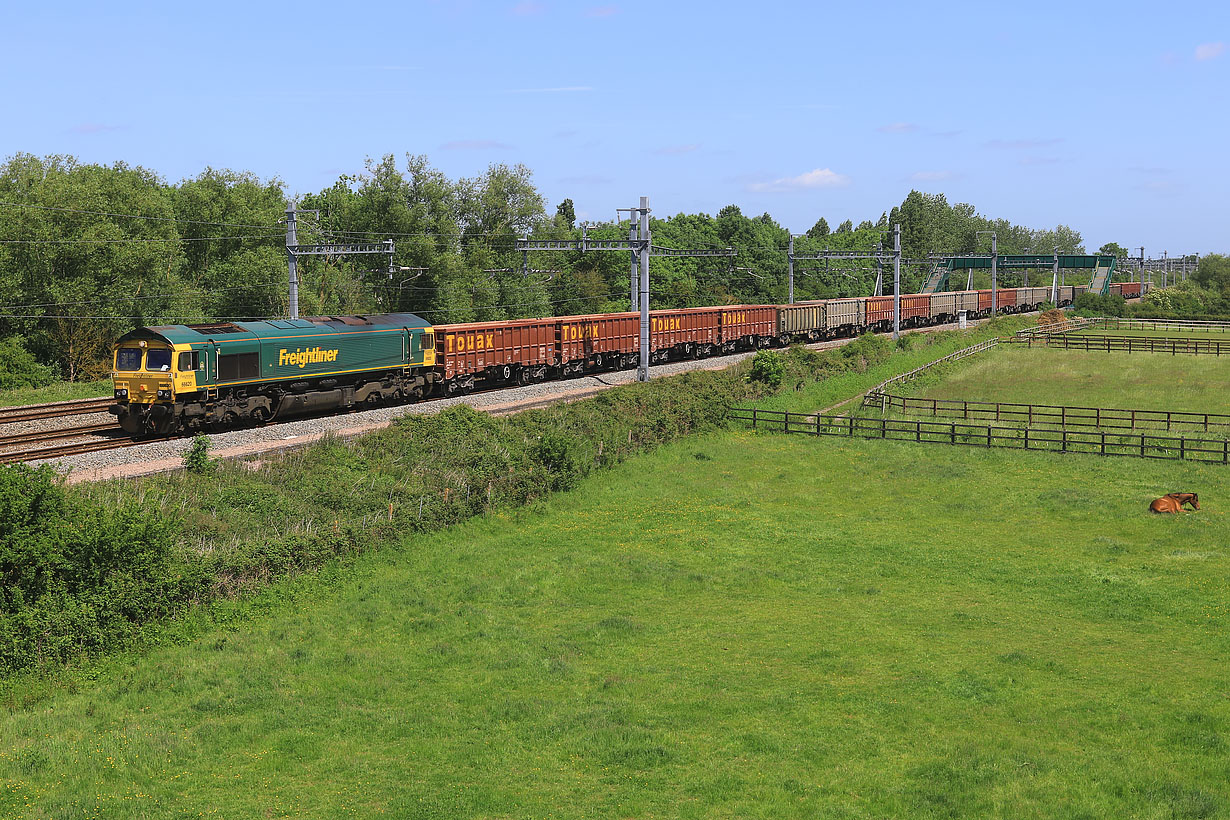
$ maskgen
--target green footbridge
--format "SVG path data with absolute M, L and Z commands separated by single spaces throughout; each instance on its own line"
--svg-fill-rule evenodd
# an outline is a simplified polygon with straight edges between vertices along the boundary
M 1091 292 L 1106 296 L 1115 271 L 1116 257 L 1107 255 L 1087 255 L 1073 254 L 1065 255 L 1018 254 L 997 256 L 996 270 L 1056 269 L 1065 270 L 1093 270 L 1089 288 Z M 992 268 L 993 257 L 989 255 L 972 255 L 947 257 L 938 259 L 920 293 L 935 293 L 946 291 L 952 271 L 988 270 Z

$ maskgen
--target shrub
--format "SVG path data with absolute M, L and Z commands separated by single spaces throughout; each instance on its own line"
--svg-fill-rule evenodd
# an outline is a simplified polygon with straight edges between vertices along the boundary
M 143 622 L 168 615 L 189 598 L 202 576 L 177 563 L 172 552 L 176 530 L 172 525 L 132 503 L 108 508 L 67 493 L 50 467 L 34 469 L 20 466 L 0 468 L 0 670 L 8 671 L 39 663 L 55 663 L 125 642 Z
M 1109 316 L 1120 317 L 1126 315 L 1126 301 L 1120 294 L 1110 293 L 1104 296 L 1086 291 L 1075 298 L 1073 305 L 1076 314 L 1084 316 Z
M 757 353 L 753 358 L 749 378 L 754 381 L 760 382 L 772 388 L 776 388 L 781 385 L 785 375 L 786 367 L 782 356 L 778 351 L 765 350 Z
M 215 470 L 216 462 L 208 457 L 208 451 L 211 445 L 211 441 L 207 435 L 197 435 L 193 439 L 190 447 L 183 457 L 183 463 L 186 470 L 196 474 L 209 474 Z
M 43 387 L 57 380 L 58 374 L 56 368 L 39 363 L 17 336 L 0 341 L 0 390 L 28 387 Z

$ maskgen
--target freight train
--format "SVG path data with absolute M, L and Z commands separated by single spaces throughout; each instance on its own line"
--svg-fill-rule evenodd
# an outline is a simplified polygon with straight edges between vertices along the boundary
M 491 388 L 635 367 L 640 355 L 639 314 L 621 313 L 437 325 L 407 313 L 146 327 L 125 334 L 114 344 L 114 403 L 110 408 L 124 430 L 134 436 L 166 435 L 271 421 L 305 413 L 367 407 Z M 893 320 L 893 297 L 854 297 L 802 302 L 791 305 L 742 305 L 650 311 L 650 358 L 653 363 L 890 330 Z M 991 315 L 990 290 L 901 295 L 901 325 L 908 328 L 954 321 L 962 310 L 972 318 Z M 999 289 L 997 307 L 1000 314 L 1031 311 L 1050 299 L 1051 289 L 1043 288 Z M 1059 306 L 1068 305 L 1086 288 L 1069 285 L 1058 290 Z M 1127 297 L 1141 295 L 1139 282 L 1110 286 Z

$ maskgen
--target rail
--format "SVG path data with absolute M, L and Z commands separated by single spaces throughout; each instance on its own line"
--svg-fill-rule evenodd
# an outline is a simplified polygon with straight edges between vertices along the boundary
M 1011 337 L 1001 340 L 1005 343 L 1030 346 L 1034 345 L 1066 349 L 1089 351 L 1120 352 L 1141 352 L 1201 355 L 1230 355 L 1230 340 L 1213 340 L 1155 337 L 1109 336 L 1070 336 L 1063 333 L 1038 337 Z
M 49 418 L 54 418 L 93 413 L 105 412 L 114 400 L 110 398 L 91 399 L 0 408 L 0 424 L 12 423 Z
M 1204 432 L 1230 430 L 1230 415 L 1184 411 L 1129 409 L 960 400 L 914 397 L 882 393 L 864 397 L 862 407 L 878 408 L 882 411 L 898 410 L 904 413 L 929 414 L 938 418 L 960 418 L 965 421 L 976 420 L 1070 427 L 1089 427 L 1110 430 L 1133 430 L 1151 427 L 1163 427 L 1167 431 L 1186 428 L 1198 429 Z
M 749 422 L 752 429 L 823 436 L 840 436 L 954 445 L 1122 456 L 1230 464 L 1230 439 L 1203 439 L 1154 435 L 1042 429 L 934 421 L 922 421 L 796 413 L 748 408 L 730 408 L 730 419 Z

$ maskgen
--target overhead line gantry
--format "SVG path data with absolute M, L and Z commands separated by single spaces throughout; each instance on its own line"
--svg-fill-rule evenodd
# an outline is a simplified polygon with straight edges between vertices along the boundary
M 639 266 L 640 351 L 638 381 L 649 381 L 649 257 L 735 258 L 736 253 L 732 248 L 718 249 L 674 249 L 653 245 L 650 227 L 648 197 L 641 197 L 639 207 L 627 209 L 639 218 L 639 226 L 630 232 L 629 239 L 590 239 L 587 234 L 588 226 L 583 226 L 581 240 L 530 240 L 527 236 L 517 240 L 516 248 L 523 253 L 523 269 L 528 269 L 528 252 L 533 251 L 606 251 L 631 252 L 634 258 L 631 281 L 636 282 L 636 270 Z

